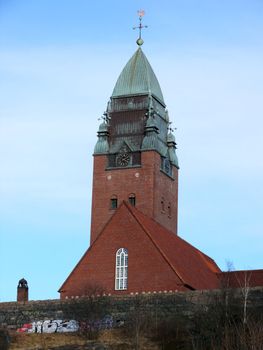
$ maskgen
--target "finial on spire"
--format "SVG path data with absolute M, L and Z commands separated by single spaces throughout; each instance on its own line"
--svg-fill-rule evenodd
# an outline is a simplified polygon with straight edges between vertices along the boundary
M 108 113 L 108 111 L 105 111 L 101 117 L 97 119 L 100 120 L 104 120 L 102 121 L 106 124 L 109 123 L 109 122 L 111 118 Z
M 172 133 L 178 128 L 172 127 L 172 122 L 168 122 L 167 130 L 171 133 Z
M 142 38 L 141 37 L 141 30 L 144 28 L 148 28 L 148 26 L 146 25 L 142 25 L 142 18 L 145 14 L 145 11 L 143 10 L 138 10 L 137 13 L 139 17 L 139 26 L 136 26 L 132 28 L 135 29 L 139 29 L 139 37 L 136 42 L 138 46 L 144 45 L 143 44 L 144 42 Z

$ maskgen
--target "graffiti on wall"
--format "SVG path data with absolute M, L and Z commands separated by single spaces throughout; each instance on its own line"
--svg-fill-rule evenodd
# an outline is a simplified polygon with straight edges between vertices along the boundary
M 27 333 L 60 333 L 75 332 L 79 330 L 79 325 L 77 321 L 73 320 L 66 321 L 60 320 L 47 320 L 43 321 L 38 321 L 31 323 L 25 324 L 20 328 L 16 331 L 18 332 Z
M 83 321 L 79 322 L 75 320 L 53 320 L 37 321 L 30 323 L 24 324 L 21 328 L 17 329 L 17 332 L 26 333 L 60 333 L 75 332 L 79 330 L 83 332 L 88 331 L 96 331 L 114 328 L 123 326 L 124 321 L 117 319 L 115 321 L 111 315 L 105 315 L 102 319 L 96 320 Z
M 97 331 L 101 330 L 110 329 L 114 327 L 115 326 L 114 321 L 112 316 L 108 315 L 106 315 L 101 319 L 97 320 L 81 321 L 80 324 L 80 329 L 83 331 L 89 330 L 93 331 Z

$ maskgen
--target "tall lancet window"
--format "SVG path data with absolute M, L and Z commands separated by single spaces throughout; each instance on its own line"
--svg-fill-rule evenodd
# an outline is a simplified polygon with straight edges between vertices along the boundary
M 115 284 L 115 290 L 125 290 L 127 289 L 128 275 L 128 250 L 124 248 L 120 248 L 116 253 L 116 265 Z

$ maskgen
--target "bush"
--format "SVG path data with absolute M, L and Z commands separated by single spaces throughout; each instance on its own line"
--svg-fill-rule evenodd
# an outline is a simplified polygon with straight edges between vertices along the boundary
M 7 350 L 9 347 L 10 341 L 10 337 L 8 331 L 4 329 L 0 329 L 0 349 L 3 350 Z

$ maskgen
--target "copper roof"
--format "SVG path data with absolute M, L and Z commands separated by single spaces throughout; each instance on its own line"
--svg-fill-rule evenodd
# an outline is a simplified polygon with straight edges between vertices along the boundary
M 117 81 L 112 94 L 112 97 L 119 97 L 133 95 L 152 95 L 158 99 L 163 105 L 164 103 L 163 95 L 159 83 L 153 70 L 151 66 L 143 52 L 139 47 L 135 53 L 128 62 L 123 69 Z

